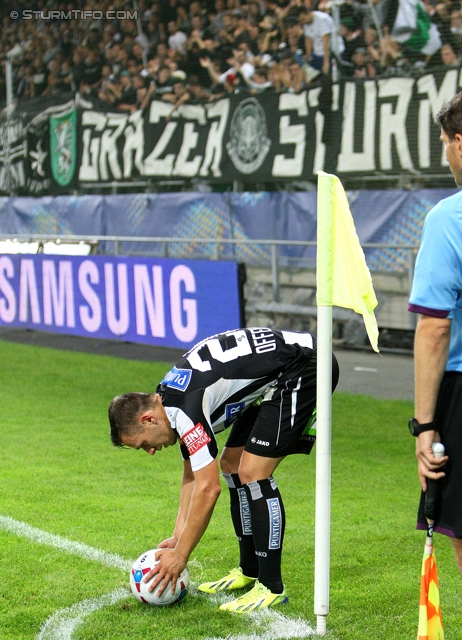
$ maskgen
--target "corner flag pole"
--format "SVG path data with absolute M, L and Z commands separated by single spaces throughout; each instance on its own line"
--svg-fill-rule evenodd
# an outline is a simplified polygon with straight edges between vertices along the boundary
M 317 240 L 316 278 L 317 290 L 317 366 L 316 477 L 315 556 L 315 577 L 314 612 L 317 617 L 317 633 L 324 636 L 326 632 L 326 618 L 329 612 L 330 566 L 331 461 L 332 389 L 332 305 L 349 308 L 362 315 L 372 347 L 377 352 L 378 330 L 374 312 L 377 302 L 370 274 L 356 231 L 343 186 L 337 176 L 318 171 Z
M 317 377 L 316 450 L 316 497 L 315 538 L 315 579 L 314 612 L 317 617 L 317 634 L 322 635 L 326 634 L 327 622 L 327 616 L 329 611 L 330 571 L 330 522 L 331 500 L 331 441 L 332 401 L 332 306 L 318 306 L 317 317 Z

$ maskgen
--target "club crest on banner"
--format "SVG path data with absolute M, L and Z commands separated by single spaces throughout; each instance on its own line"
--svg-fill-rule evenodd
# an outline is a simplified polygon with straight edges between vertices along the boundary
M 77 145 L 77 113 L 75 109 L 68 113 L 57 117 L 53 116 L 50 117 L 50 151 L 52 175 L 56 182 L 61 186 L 66 186 L 72 181 L 76 167 Z
M 226 145 L 228 153 L 236 169 L 244 174 L 252 173 L 261 167 L 267 155 L 271 145 L 271 141 L 267 134 L 267 127 L 265 111 L 258 101 L 253 98 L 248 98 L 240 103 L 234 112 L 230 127 L 230 139 Z

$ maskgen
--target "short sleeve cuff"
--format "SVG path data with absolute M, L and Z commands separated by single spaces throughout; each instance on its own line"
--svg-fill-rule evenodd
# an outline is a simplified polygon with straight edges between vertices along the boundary
M 414 313 L 425 315 L 437 318 L 445 318 L 449 316 L 450 310 L 439 310 L 426 307 L 410 303 L 408 306 L 408 311 Z

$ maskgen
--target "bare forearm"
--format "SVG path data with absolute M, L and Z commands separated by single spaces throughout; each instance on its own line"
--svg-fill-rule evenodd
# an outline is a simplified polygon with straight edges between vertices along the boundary
M 197 545 L 205 531 L 210 521 L 218 496 L 217 492 L 198 492 L 195 488 L 191 495 L 190 506 L 187 519 L 180 535 L 175 550 L 183 557 L 187 560 L 193 550 Z
M 422 315 L 416 330 L 414 351 L 415 369 L 415 417 L 419 423 L 424 424 L 433 421 L 440 384 L 446 367 L 449 347 L 451 321 L 445 318 L 440 319 Z
M 178 540 L 184 528 L 188 515 L 190 507 L 191 498 L 194 488 L 194 479 L 191 481 L 183 480 L 180 497 L 180 503 L 174 530 L 172 538 L 173 537 Z

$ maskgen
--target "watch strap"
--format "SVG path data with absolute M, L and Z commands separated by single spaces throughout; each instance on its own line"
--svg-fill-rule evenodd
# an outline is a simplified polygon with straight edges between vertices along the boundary
M 409 420 L 409 430 L 412 436 L 417 436 L 424 432 L 428 431 L 435 430 L 435 422 L 426 423 L 422 424 L 418 422 L 414 417 Z

